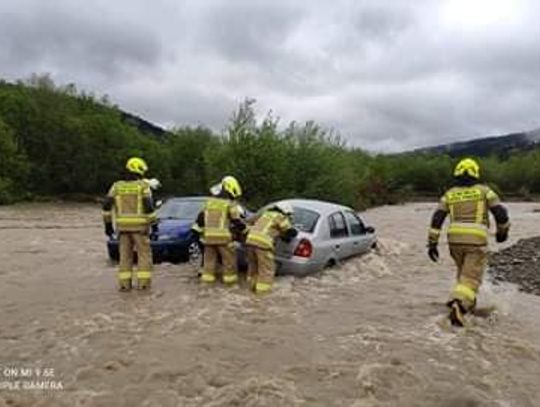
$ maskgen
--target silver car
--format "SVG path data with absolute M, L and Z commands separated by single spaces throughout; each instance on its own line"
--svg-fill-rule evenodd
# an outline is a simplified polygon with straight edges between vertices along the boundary
M 307 275 L 338 264 L 341 260 L 368 252 L 377 245 L 374 227 L 365 226 L 358 214 L 351 208 L 337 204 L 314 200 L 292 199 L 279 202 L 288 202 L 294 207 L 293 222 L 299 232 L 297 237 L 289 243 L 277 239 L 276 252 L 277 274 Z M 267 209 L 278 202 L 266 206 Z

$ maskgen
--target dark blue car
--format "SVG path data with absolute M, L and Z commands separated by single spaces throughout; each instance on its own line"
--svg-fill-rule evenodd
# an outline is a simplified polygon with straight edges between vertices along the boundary
M 158 225 L 158 234 L 151 242 L 154 263 L 168 262 L 177 263 L 187 261 L 195 262 L 200 261 L 202 251 L 201 246 L 191 231 L 191 228 L 207 197 L 183 197 L 181 198 L 172 198 L 166 201 L 157 211 Z M 107 242 L 109 258 L 114 261 L 118 261 L 119 256 L 117 239 L 116 235 Z

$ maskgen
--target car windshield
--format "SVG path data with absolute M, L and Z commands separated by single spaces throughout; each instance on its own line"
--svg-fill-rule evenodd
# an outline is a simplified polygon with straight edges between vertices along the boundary
M 169 200 L 159 209 L 157 215 L 158 219 L 176 219 L 195 220 L 202 207 L 204 200 Z
M 293 218 L 294 227 L 303 232 L 312 233 L 314 230 L 318 220 L 320 216 L 317 212 L 303 208 L 299 207 L 294 207 Z

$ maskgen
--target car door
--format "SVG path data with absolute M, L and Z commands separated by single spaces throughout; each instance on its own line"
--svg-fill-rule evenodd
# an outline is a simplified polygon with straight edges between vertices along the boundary
M 366 232 L 366 229 L 364 224 L 358 215 L 351 211 L 345 211 L 345 216 L 350 232 L 349 242 L 350 252 L 349 252 L 351 256 L 361 254 L 367 252 L 370 248 L 372 243 L 372 239 L 371 235 Z
M 334 255 L 337 260 L 343 259 L 349 256 L 351 252 L 351 246 L 348 241 L 349 237 L 349 233 L 345 218 L 342 212 L 338 211 L 328 216 L 329 230 L 331 244 Z

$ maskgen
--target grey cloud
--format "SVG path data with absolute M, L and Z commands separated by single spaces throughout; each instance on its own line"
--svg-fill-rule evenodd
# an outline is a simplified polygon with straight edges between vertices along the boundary
M 357 32 L 364 38 L 382 40 L 387 40 L 398 35 L 403 31 L 410 27 L 414 22 L 414 15 L 408 7 L 397 5 L 382 7 L 376 4 L 372 4 L 364 8 L 360 8 L 357 13 L 353 15 L 353 25 Z
M 131 69 L 130 65 L 150 67 L 158 62 L 161 54 L 161 44 L 147 29 L 127 22 L 109 20 L 107 16 L 97 14 L 89 16 L 72 10 L 55 10 L 37 5 L 33 12 L 3 11 L 3 22 L 0 26 L 0 37 L 2 66 L 14 66 L 19 69 L 39 67 L 57 70 L 68 70 L 87 71 L 113 77 L 127 72 Z
M 143 85 L 115 88 L 115 93 L 120 96 L 116 100 L 123 106 L 129 104 L 135 113 L 143 116 L 148 116 L 166 127 L 174 127 L 182 125 L 208 127 L 221 132 L 233 111 L 241 100 L 235 100 L 215 89 L 207 89 L 203 91 L 196 86 L 182 83 L 171 86 L 161 86 L 155 82 Z
M 243 62 L 250 61 L 259 64 L 270 64 L 275 63 L 274 58 L 281 58 L 282 46 L 290 32 L 299 22 L 301 18 L 301 10 L 284 2 L 262 1 L 258 2 L 248 1 L 236 1 L 233 6 L 230 1 L 222 1 L 208 9 L 205 22 L 201 31 L 201 39 L 203 43 L 215 52 L 231 60 Z
M 48 9 L 38 0 L 9 0 L 0 6 L 0 73 L 15 78 L 40 70 L 50 71 L 55 78 L 65 78 L 97 93 L 106 93 L 122 107 L 162 124 L 204 124 L 222 130 L 236 105 L 245 97 L 256 97 L 260 113 L 271 109 L 285 120 L 314 120 L 341 133 L 351 144 L 371 149 L 398 150 L 468 138 L 540 127 L 540 83 L 537 79 L 540 63 L 539 27 L 534 20 L 540 9 L 533 1 L 524 0 L 525 10 L 516 22 L 505 22 L 468 29 L 441 20 L 441 2 L 426 0 L 335 0 L 328 2 L 305 0 L 248 1 L 214 0 L 194 1 L 156 0 L 151 4 L 138 0 L 95 0 L 92 5 L 65 0 L 50 0 Z

